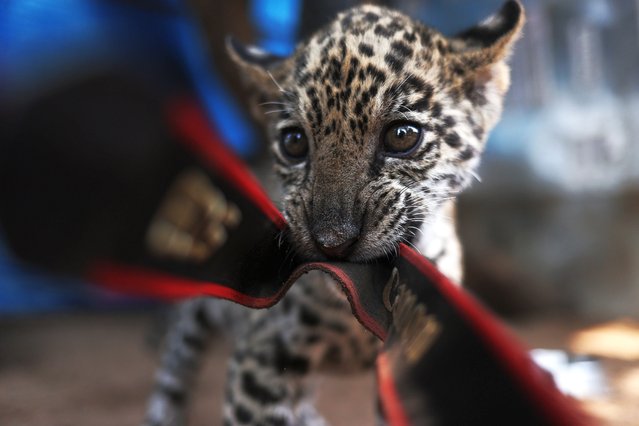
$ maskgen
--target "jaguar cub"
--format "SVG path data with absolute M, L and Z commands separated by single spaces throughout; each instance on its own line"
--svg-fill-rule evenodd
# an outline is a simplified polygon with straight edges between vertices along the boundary
M 492 17 L 451 39 L 396 11 L 369 5 L 348 10 L 297 48 L 290 58 L 280 58 L 230 40 L 229 53 L 243 74 L 252 97 L 254 113 L 268 131 L 275 160 L 275 170 L 284 183 L 283 211 L 290 225 L 290 237 L 301 257 L 363 262 L 395 254 L 399 243 L 411 244 L 453 280 L 461 281 L 461 254 L 454 223 L 454 197 L 472 181 L 488 133 L 500 117 L 503 98 L 509 84 L 509 69 L 505 62 L 525 20 L 521 4 L 510 0 Z M 379 342 L 357 323 L 344 296 L 327 277 L 311 273 L 296 283 L 280 303 L 269 310 L 253 311 L 222 301 L 201 298 L 183 304 L 169 337 L 147 414 L 148 425 L 180 425 L 185 421 L 184 407 L 202 348 L 212 324 L 222 324 L 237 340 L 229 367 L 223 411 L 225 424 L 284 425 L 326 424 L 310 404 L 311 372 L 361 372 L 373 366 Z

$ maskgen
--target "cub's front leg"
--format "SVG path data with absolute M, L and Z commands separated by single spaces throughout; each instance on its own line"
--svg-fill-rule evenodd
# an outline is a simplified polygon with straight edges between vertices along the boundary
M 165 340 L 160 366 L 156 373 L 154 389 L 148 403 L 144 426 L 181 426 L 186 424 L 186 409 L 201 358 L 212 331 L 213 327 L 207 299 L 202 298 L 188 301 L 183 303 L 177 307 L 176 318 L 171 327 Z
M 352 315 L 348 302 L 335 283 L 320 273 L 312 273 L 305 276 L 293 286 L 285 298 L 275 307 L 263 312 L 263 316 L 254 320 L 245 335 L 240 336 L 229 367 L 224 410 L 224 424 L 313 425 L 327 424 L 313 407 L 313 398 L 316 385 L 313 376 L 314 372 L 348 374 L 369 370 L 373 366 L 379 344 L 378 339 L 362 327 Z

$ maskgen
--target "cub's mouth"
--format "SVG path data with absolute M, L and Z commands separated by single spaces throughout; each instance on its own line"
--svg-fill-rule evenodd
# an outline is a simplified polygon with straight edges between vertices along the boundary
M 291 228 L 289 238 L 296 250 L 298 255 L 310 261 L 339 261 L 361 263 L 383 262 L 396 257 L 399 252 L 399 245 L 404 243 L 414 247 L 420 235 L 419 231 L 423 221 L 404 217 L 398 220 L 391 217 L 382 220 L 383 226 L 379 226 L 379 220 L 371 221 L 363 220 L 362 224 L 355 224 L 348 221 L 338 221 L 319 226 L 315 223 L 309 222 L 302 230 L 295 226 L 293 220 Z

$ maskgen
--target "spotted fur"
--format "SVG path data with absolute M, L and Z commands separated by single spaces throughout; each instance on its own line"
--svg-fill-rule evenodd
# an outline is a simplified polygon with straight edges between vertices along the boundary
M 253 98 L 253 111 L 268 131 L 275 160 L 275 170 L 284 184 L 283 210 L 290 225 L 290 237 L 301 257 L 326 259 L 326 252 L 318 248 L 318 241 L 339 242 L 355 234 L 354 245 L 343 260 L 363 262 L 394 254 L 401 241 L 413 245 L 455 281 L 461 281 L 461 252 L 454 226 L 454 197 L 472 181 L 488 134 L 500 116 L 503 98 L 509 84 L 509 71 L 505 61 L 524 21 L 521 4 L 510 0 L 496 15 L 456 37 L 450 39 L 396 11 L 369 5 L 348 10 L 297 48 L 290 58 L 278 58 L 231 40 L 229 52 L 242 71 Z M 149 424 L 182 424 L 182 407 L 209 324 L 230 318 L 238 341 L 230 364 L 224 413 L 227 424 L 267 424 L 280 425 L 325 424 L 309 403 L 309 373 L 316 371 L 358 372 L 372 366 L 378 342 L 353 319 L 347 302 L 329 279 L 313 274 L 296 283 L 279 305 L 270 310 L 252 312 L 217 301 L 199 300 L 187 303 L 172 334 L 148 414 Z M 419 125 L 423 138 L 414 152 L 403 158 L 386 154 L 382 148 L 383 134 L 390 124 L 407 121 Z M 294 162 L 282 152 L 280 140 L 282 130 L 293 127 L 302 129 L 309 142 L 308 157 Z

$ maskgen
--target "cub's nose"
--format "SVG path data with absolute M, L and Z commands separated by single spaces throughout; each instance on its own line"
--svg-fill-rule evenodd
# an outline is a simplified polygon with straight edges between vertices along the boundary
M 344 259 L 351 253 L 353 248 L 359 237 L 359 229 L 352 227 L 348 227 L 344 229 L 314 232 L 314 239 L 319 250 L 329 258 L 334 259 Z

